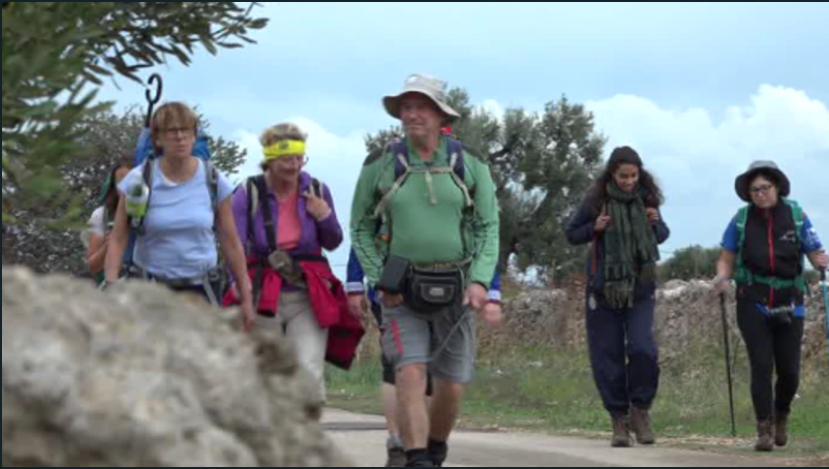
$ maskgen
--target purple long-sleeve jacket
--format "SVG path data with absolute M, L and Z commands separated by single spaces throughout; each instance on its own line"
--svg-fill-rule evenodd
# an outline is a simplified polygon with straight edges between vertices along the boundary
M 320 221 L 315 220 L 306 208 L 306 201 L 305 197 L 299 197 L 298 204 L 301 233 L 299 245 L 289 253 L 297 255 L 309 255 L 320 254 L 323 249 L 331 251 L 339 247 L 343 240 L 343 233 L 336 214 L 332 197 L 330 191 L 326 185 L 322 184 L 322 196 L 331 209 L 331 215 Z M 250 220 L 247 191 L 246 185 L 242 185 L 233 196 L 232 203 L 233 213 L 239 237 L 247 252 L 265 258 L 269 253 L 261 205 L 253 220 Z M 299 178 L 299 190 L 301 194 L 311 191 L 312 178 L 307 172 L 301 172 Z M 274 223 L 278 223 L 278 211 L 279 205 L 274 193 L 268 193 Z M 253 240 L 250 239 L 248 229 L 251 222 L 253 223 Z

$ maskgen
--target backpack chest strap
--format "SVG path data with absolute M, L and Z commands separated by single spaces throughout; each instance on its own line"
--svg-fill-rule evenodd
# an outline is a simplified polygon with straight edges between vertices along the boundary
M 457 153 L 452 153 L 448 166 L 439 166 L 435 167 L 427 166 L 412 167 L 401 152 L 396 155 L 396 164 L 400 165 L 404 168 L 401 174 L 397 177 L 392 186 L 383 196 L 375 208 L 374 213 L 374 218 L 379 218 L 384 212 L 387 205 L 406 181 L 411 174 L 423 173 L 428 188 L 430 205 L 438 205 L 438 202 L 434 188 L 434 180 L 433 175 L 440 174 L 449 174 L 455 183 L 462 192 L 464 199 L 464 207 L 468 208 L 474 205 L 468 186 L 455 169 L 459 157 Z

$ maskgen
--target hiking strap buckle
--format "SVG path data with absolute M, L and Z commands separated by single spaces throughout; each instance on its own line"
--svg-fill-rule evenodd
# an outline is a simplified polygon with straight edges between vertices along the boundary
M 303 288 L 307 287 L 303 272 L 297 261 L 287 252 L 278 248 L 267 257 L 267 264 L 285 280 L 290 284 L 297 287 Z
M 468 187 L 454 169 L 458 161 L 459 157 L 459 153 L 451 153 L 450 160 L 448 166 L 417 168 L 412 168 L 409 164 L 404 154 L 400 153 L 395 157 L 404 169 L 403 173 L 395 180 L 393 185 L 383 196 L 376 206 L 374 213 L 374 218 L 379 218 L 383 213 L 390 200 L 399 190 L 411 173 L 423 173 L 429 190 L 430 204 L 434 206 L 438 203 L 434 189 L 433 174 L 449 174 L 452 179 L 462 192 L 464 197 L 465 208 L 474 207 L 474 202 L 472 198 Z

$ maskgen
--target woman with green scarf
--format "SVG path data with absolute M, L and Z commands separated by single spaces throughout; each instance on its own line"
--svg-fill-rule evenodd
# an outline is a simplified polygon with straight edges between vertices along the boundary
M 588 257 L 586 303 L 586 321 L 593 376 L 605 407 L 611 415 L 613 423 L 612 447 L 629 447 L 632 443 L 630 431 L 634 432 L 638 444 L 650 445 L 656 441 L 651 427 L 649 410 L 656 396 L 659 379 L 658 350 L 653 331 L 654 320 L 656 263 L 659 259 L 659 245 L 669 238 L 669 229 L 661 217 L 659 207 L 663 201 L 662 193 L 635 150 L 629 147 L 620 147 L 613 150 L 605 169 L 566 228 L 567 240 L 574 245 L 592 244 Z

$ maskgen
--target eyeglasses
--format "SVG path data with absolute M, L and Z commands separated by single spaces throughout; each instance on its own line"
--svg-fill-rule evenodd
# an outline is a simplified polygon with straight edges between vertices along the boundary
M 174 128 L 168 128 L 163 130 L 164 133 L 169 136 L 173 136 L 182 135 L 187 136 L 191 135 L 194 129 L 187 127 L 176 127 Z
M 758 186 L 750 188 L 750 192 L 754 195 L 767 194 L 775 187 L 773 184 L 764 184 L 766 185 Z
M 281 162 L 285 164 L 291 163 L 295 163 L 300 165 L 304 165 L 308 163 L 308 158 L 304 155 L 294 155 L 292 156 L 284 156 L 277 159 L 276 161 Z

